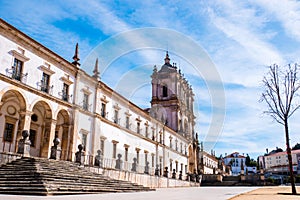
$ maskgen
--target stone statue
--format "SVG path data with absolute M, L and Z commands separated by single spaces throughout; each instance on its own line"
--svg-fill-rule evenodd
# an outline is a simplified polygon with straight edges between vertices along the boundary
M 30 147 L 31 143 L 29 139 L 29 135 L 30 135 L 28 130 L 23 130 L 22 132 L 22 136 L 23 138 L 19 140 L 18 146 L 18 150 L 17 153 L 23 154 L 24 157 L 29 157 L 30 155 Z
M 137 164 L 137 158 L 133 158 L 134 163 L 133 161 L 131 171 L 136 172 Z
M 54 145 L 54 146 L 51 147 L 51 151 L 50 158 L 51 159 L 59 160 L 60 158 L 61 153 L 61 149 L 58 145 L 60 144 L 60 139 L 57 137 L 55 137 L 53 141 Z
M 115 168 L 121 170 L 122 168 L 122 163 L 123 161 L 121 159 L 122 155 L 120 154 L 117 155 L 118 159 L 117 158 L 116 163 Z

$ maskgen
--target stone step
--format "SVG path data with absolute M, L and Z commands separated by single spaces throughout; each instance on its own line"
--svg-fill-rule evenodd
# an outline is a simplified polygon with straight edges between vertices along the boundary
M 97 193 L 112 192 L 126 192 L 149 191 L 153 191 L 150 188 L 124 181 L 115 180 L 103 175 L 91 172 L 75 163 L 64 161 L 51 160 L 40 158 L 22 158 L 7 164 L 0 167 L 0 193 L 11 194 L 20 194 L 43 195 L 52 195 L 75 194 Z

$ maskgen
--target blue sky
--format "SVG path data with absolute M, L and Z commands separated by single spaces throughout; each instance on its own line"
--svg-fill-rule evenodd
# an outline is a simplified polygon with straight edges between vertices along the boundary
M 102 69 L 102 80 L 141 107 L 149 107 L 150 96 L 150 77 L 154 65 L 162 66 L 166 48 L 170 51 L 171 62 L 176 62 L 180 67 L 192 86 L 195 94 L 195 112 L 197 116 L 197 130 L 201 140 L 206 140 L 212 125 L 212 117 L 219 114 L 217 106 L 212 103 L 215 90 L 221 92 L 224 85 L 225 99 L 225 109 L 224 122 L 220 120 L 222 127 L 214 147 L 217 155 L 237 151 L 241 153 L 248 153 L 253 157 L 264 153 L 266 148 L 273 149 L 277 147 L 285 148 L 285 142 L 283 128 L 262 112 L 266 109 L 266 105 L 258 101 L 263 90 L 261 81 L 267 70 L 267 66 L 276 63 L 280 65 L 285 65 L 289 63 L 299 62 L 300 48 L 300 2 L 283 0 L 258 0 L 246 1 L 232 0 L 162 1 L 98 1 L 94 0 L 84 1 L 20 1 L 13 0 L 9 1 L 0 1 L 0 16 L 6 21 L 71 62 L 75 44 L 79 42 L 82 68 L 91 73 L 93 65 L 88 59 L 96 50 L 98 54 L 100 65 L 104 65 L 106 57 L 113 53 L 105 51 L 104 41 L 110 41 L 110 45 L 118 45 L 117 40 L 110 40 L 117 34 L 121 35 L 129 31 L 151 27 L 177 32 L 196 42 L 206 53 L 215 67 L 220 78 L 218 83 L 223 87 L 209 87 L 207 77 L 201 73 L 195 71 L 196 67 L 191 67 L 185 56 L 178 53 L 178 48 L 186 50 L 185 55 L 194 53 L 186 43 L 165 36 L 159 37 L 144 36 L 126 38 L 126 42 L 130 45 L 137 40 L 144 44 L 156 43 L 158 48 L 138 49 L 120 56 L 111 63 L 108 68 Z M 292 145 L 300 141 L 300 136 L 298 132 L 300 125 L 297 120 L 300 116 L 299 111 L 290 119 L 291 141 Z M 125 79 L 128 88 L 123 87 Z M 196 63 L 204 66 L 204 63 Z

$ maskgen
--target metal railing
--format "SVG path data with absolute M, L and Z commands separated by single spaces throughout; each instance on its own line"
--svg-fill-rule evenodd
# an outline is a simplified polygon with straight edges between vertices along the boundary
M 63 100 L 70 103 L 72 102 L 72 95 L 68 95 L 67 93 L 63 92 L 59 92 L 60 97 L 61 95 L 62 100 Z
M 184 174 L 184 172 L 177 171 L 177 172 L 173 170 L 165 172 L 163 169 L 156 169 L 155 167 L 143 165 L 138 163 L 130 162 L 112 158 L 98 158 L 91 155 L 83 155 L 81 164 L 85 166 L 86 167 L 96 167 L 109 170 L 114 170 L 125 171 L 140 174 L 147 174 L 153 176 L 158 176 L 167 178 L 172 179 L 174 179 L 186 181 L 199 182 L 199 176 L 196 174 Z
M 12 68 L 9 69 L 8 67 L 6 70 L 6 76 L 7 76 L 11 78 L 19 81 L 26 84 L 27 80 L 27 77 L 28 73 L 24 74 L 15 70 L 13 66 Z
M 38 84 L 38 89 L 42 91 L 51 95 L 52 95 L 53 91 L 53 85 L 51 86 L 46 84 L 42 81 L 41 80 Z

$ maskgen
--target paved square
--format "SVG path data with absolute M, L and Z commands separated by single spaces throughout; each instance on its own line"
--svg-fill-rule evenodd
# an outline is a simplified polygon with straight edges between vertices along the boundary
M 7 200 L 27 200 L 31 199 L 36 200 L 43 199 L 55 200 L 53 199 L 60 200 L 58 199 L 65 200 L 114 200 L 112 199 L 119 200 L 156 200 L 160 199 L 167 200 L 171 199 L 174 200 L 200 200 L 198 199 L 205 200 L 225 200 L 235 196 L 241 193 L 247 192 L 258 188 L 256 187 L 197 187 L 193 188 L 175 188 L 161 189 L 157 189 L 157 191 L 151 192 L 124 193 L 113 193 L 103 194 L 81 195 L 59 196 L 48 196 L 44 197 L 38 196 L 24 196 L 4 195 L 0 195 L 0 199 Z

